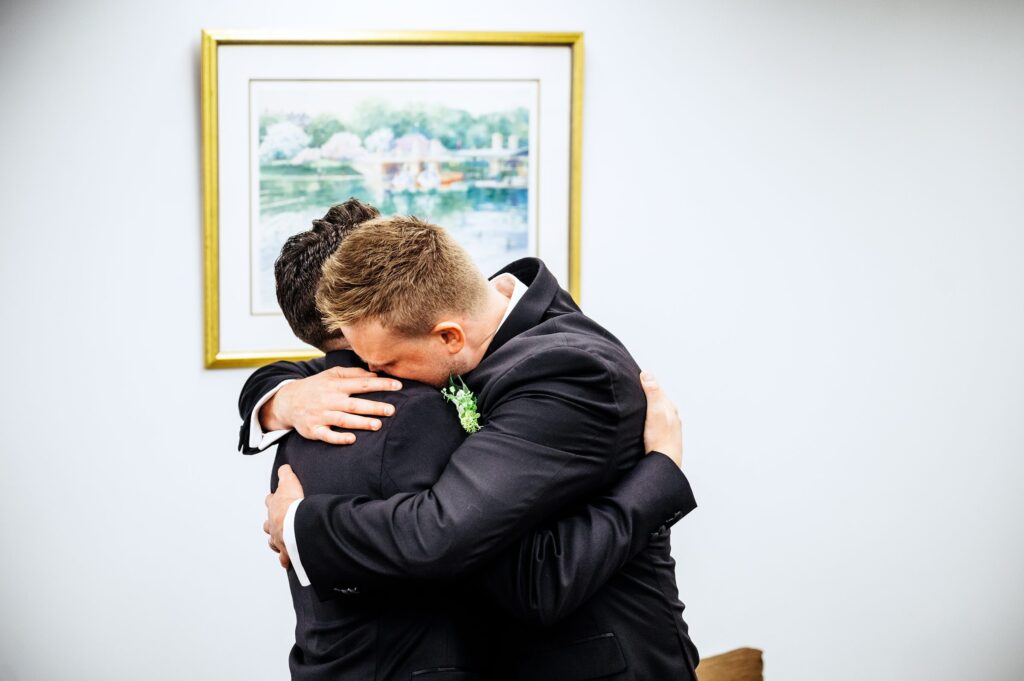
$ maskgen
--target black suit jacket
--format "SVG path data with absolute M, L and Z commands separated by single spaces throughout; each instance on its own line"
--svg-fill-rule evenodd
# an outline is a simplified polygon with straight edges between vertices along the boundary
M 317 590 L 299 585 L 294 569 L 289 569 L 288 578 L 296 617 L 295 642 L 288 659 L 293 681 L 386 680 L 430 679 L 440 681 L 465 681 L 488 678 L 491 614 L 485 613 L 467 589 L 443 580 L 425 584 L 382 580 L 357 587 Z M 305 439 L 293 432 L 280 441 L 272 471 L 271 492 L 277 489 L 279 466 L 290 463 L 307 495 L 344 494 L 386 498 L 396 493 L 426 490 L 441 473 L 452 451 L 465 439 L 457 418 L 436 389 L 407 380 L 401 392 L 372 394 L 369 398 L 394 404 L 397 412 L 380 431 L 360 433 L 356 444 L 343 448 Z M 360 366 L 357 356 L 349 351 L 328 353 L 324 366 Z M 307 552 L 300 547 L 300 558 Z
M 432 488 L 376 501 L 365 496 L 310 495 L 298 506 L 296 532 L 304 565 L 313 583 L 339 588 L 379 578 L 442 578 L 486 566 L 483 583 L 525 583 L 535 600 L 519 614 L 541 622 L 514 625 L 502 637 L 507 676 L 525 679 L 648 679 L 692 676 L 698 655 L 688 636 L 676 590 L 667 527 L 693 507 L 692 499 L 664 516 L 652 533 L 605 531 L 605 561 L 588 555 L 581 544 L 561 543 L 558 532 L 513 546 L 509 545 L 546 518 L 561 513 L 573 514 L 585 524 L 589 512 L 583 502 L 603 494 L 614 480 L 626 476 L 603 498 L 637 518 L 636 504 L 625 500 L 638 489 L 658 490 L 685 479 L 664 456 L 644 457 L 642 437 L 645 402 L 637 377 L 640 370 L 613 335 L 583 315 L 539 260 L 526 258 L 506 268 L 530 287 L 495 337 L 482 363 L 464 379 L 477 394 L 484 428 L 462 443 Z M 307 374 L 314 366 L 271 368 L 252 385 L 254 395 L 243 395 L 241 411 L 245 417 L 261 394 L 285 377 Z M 558 562 L 544 559 L 576 553 L 573 569 L 539 588 L 528 581 Z M 507 559 L 527 550 L 542 566 Z M 495 568 L 487 562 L 504 555 Z
M 534 531 L 468 582 L 437 580 L 426 583 L 380 580 L 370 584 L 317 590 L 300 586 L 293 570 L 287 571 L 296 618 L 295 643 L 288 657 L 292 678 L 299 681 L 427 678 L 448 681 L 495 678 L 501 671 L 488 669 L 495 661 L 494 641 L 500 637 L 504 621 L 494 606 L 519 616 L 549 616 L 586 597 L 607 578 L 609 563 L 622 562 L 627 556 L 614 557 L 627 544 L 619 534 L 642 536 L 672 505 L 687 504 L 691 494 L 679 475 L 680 486 L 625 490 L 625 496 L 644 507 L 640 512 L 605 498 L 578 514 Z M 355 494 L 378 498 L 426 489 L 439 477 L 452 452 L 466 439 L 455 412 L 434 388 L 406 380 L 402 392 L 372 394 L 367 397 L 396 404 L 396 414 L 381 431 L 361 433 L 356 445 L 338 448 L 291 433 L 280 442 L 271 475 L 271 491 L 277 490 L 277 468 L 290 463 L 308 494 Z M 329 353 L 320 367 L 363 366 L 355 354 L 346 351 Z M 673 475 L 674 465 L 666 457 L 654 455 L 667 474 Z M 563 547 L 563 551 L 544 551 L 551 546 Z

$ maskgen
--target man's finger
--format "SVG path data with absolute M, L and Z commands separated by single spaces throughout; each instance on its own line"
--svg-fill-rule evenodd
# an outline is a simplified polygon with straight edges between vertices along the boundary
M 269 519 L 264 522 L 263 526 L 263 530 L 266 534 L 270 535 L 271 533 L 270 528 L 270 524 Z
M 347 378 L 336 381 L 334 386 L 336 390 L 346 395 L 345 396 L 370 392 L 389 391 L 396 391 L 401 389 L 402 384 L 395 379 L 376 377 L 371 376 L 369 377 Z
M 644 390 L 650 392 L 657 391 L 659 387 L 657 380 L 653 373 L 646 371 L 641 371 L 640 378 Z
M 379 416 L 390 416 L 394 414 L 395 409 L 393 405 L 383 402 L 379 402 L 357 398 L 350 398 L 344 407 L 344 411 L 350 414 L 356 415 Z
M 267 494 L 265 498 L 265 506 L 269 508 L 273 494 Z
M 347 378 L 371 376 L 376 376 L 376 374 L 360 367 L 333 367 L 330 371 L 336 378 Z
M 270 549 L 277 553 L 280 553 L 280 549 L 274 544 L 273 538 L 268 539 L 268 544 L 270 548 Z
M 290 560 L 288 556 L 287 552 L 279 552 L 279 561 L 282 567 L 286 569 L 290 568 Z
M 356 437 L 353 433 L 339 432 L 333 430 L 327 426 L 317 426 L 313 431 L 312 438 L 334 445 L 348 445 L 352 444 L 356 441 Z
M 382 423 L 378 418 L 366 417 L 352 414 L 342 411 L 327 411 L 322 418 L 324 424 L 350 430 L 380 430 Z

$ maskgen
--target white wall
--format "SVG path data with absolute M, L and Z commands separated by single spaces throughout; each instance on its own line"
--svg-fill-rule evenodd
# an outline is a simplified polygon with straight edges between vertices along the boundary
M 526 0 L 502 7 L 479 2 L 116 2 L 7 2 L 0 5 L 0 268 L 2 468 L 0 476 L 0 680 L 284 679 L 292 620 L 285 580 L 260 531 L 269 457 L 244 458 L 234 451 L 235 399 L 245 372 L 202 369 L 198 38 L 200 27 L 584 30 L 587 43 L 584 185 L 583 306 L 623 338 L 678 399 L 687 423 L 687 467 L 702 505 L 674 533 L 679 580 L 694 638 L 705 655 L 745 644 L 765 648 L 769 680 L 1024 678 L 1019 637 L 1024 628 L 1024 358 L 1024 5 L 1012 2 L 553 2 Z

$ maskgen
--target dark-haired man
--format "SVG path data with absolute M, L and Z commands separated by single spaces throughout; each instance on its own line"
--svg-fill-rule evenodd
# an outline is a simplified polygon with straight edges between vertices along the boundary
M 334 252 L 348 233 L 360 224 L 380 216 L 377 208 L 353 198 L 345 202 L 332 206 L 322 218 L 313 221 L 312 229 L 289 236 L 274 264 L 277 299 L 294 334 L 302 341 L 325 352 L 334 348 L 344 338 L 340 332 L 328 330 L 324 325 L 313 295 L 318 286 L 323 264 Z
M 429 672 L 432 679 L 470 679 L 504 675 L 498 669 L 486 670 L 492 658 L 493 626 L 504 626 L 496 607 L 522 618 L 552 621 L 580 605 L 648 541 L 648 534 L 677 509 L 692 506 L 688 485 L 679 473 L 672 484 L 653 487 L 649 476 L 662 463 L 657 460 L 650 474 L 629 476 L 612 493 L 525 536 L 457 588 L 439 575 L 428 584 L 362 578 L 351 584 L 302 588 L 305 577 L 292 537 L 279 542 L 291 546 L 295 564 L 288 574 L 296 613 L 296 642 L 289 661 L 295 679 L 404 678 Z M 457 417 L 435 388 L 408 380 L 400 391 L 367 395 L 382 403 L 364 402 L 364 412 L 381 413 L 389 407 L 397 407 L 396 415 L 340 453 L 327 443 L 289 434 L 280 441 L 271 484 L 272 492 L 278 488 L 278 471 L 286 482 L 300 479 L 307 494 L 352 495 L 371 500 L 427 490 L 440 476 L 451 454 L 466 439 Z M 354 380 L 366 380 L 370 388 L 393 379 L 368 375 L 356 377 L 362 362 L 346 348 L 346 338 L 325 328 L 313 301 L 321 265 L 355 225 L 375 216 L 375 209 L 353 200 L 335 207 L 309 231 L 289 238 L 275 266 L 279 301 L 296 335 L 326 351 L 325 366 Z M 651 419 L 652 444 L 681 456 L 681 443 L 672 411 L 664 408 Z M 284 550 L 281 562 L 288 564 L 288 550 Z

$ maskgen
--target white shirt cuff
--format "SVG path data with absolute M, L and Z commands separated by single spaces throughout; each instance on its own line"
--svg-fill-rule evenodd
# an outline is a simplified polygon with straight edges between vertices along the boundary
M 261 425 L 259 421 L 259 414 L 261 409 L 276 393 L 280 388 L 296 379 L 289 379 L 283 381 L 263 396 L 256 404 L 251 413 L 250 420 L 249 446 L 262 451 L 275 443 L 285 435 L 291 431 L 291 429 L 283 429 L 264 433 Z
M 284 521 L 283 536 L 285 545 L 292 567 L 295 571 L 296 575 L 301 586 L 306 587 L 310 586 L 310 582 L 302 565 L 300 559 L 294 531 L 294 521 L 297 508 L 302 499 L 297 499 L 289 505 Z

